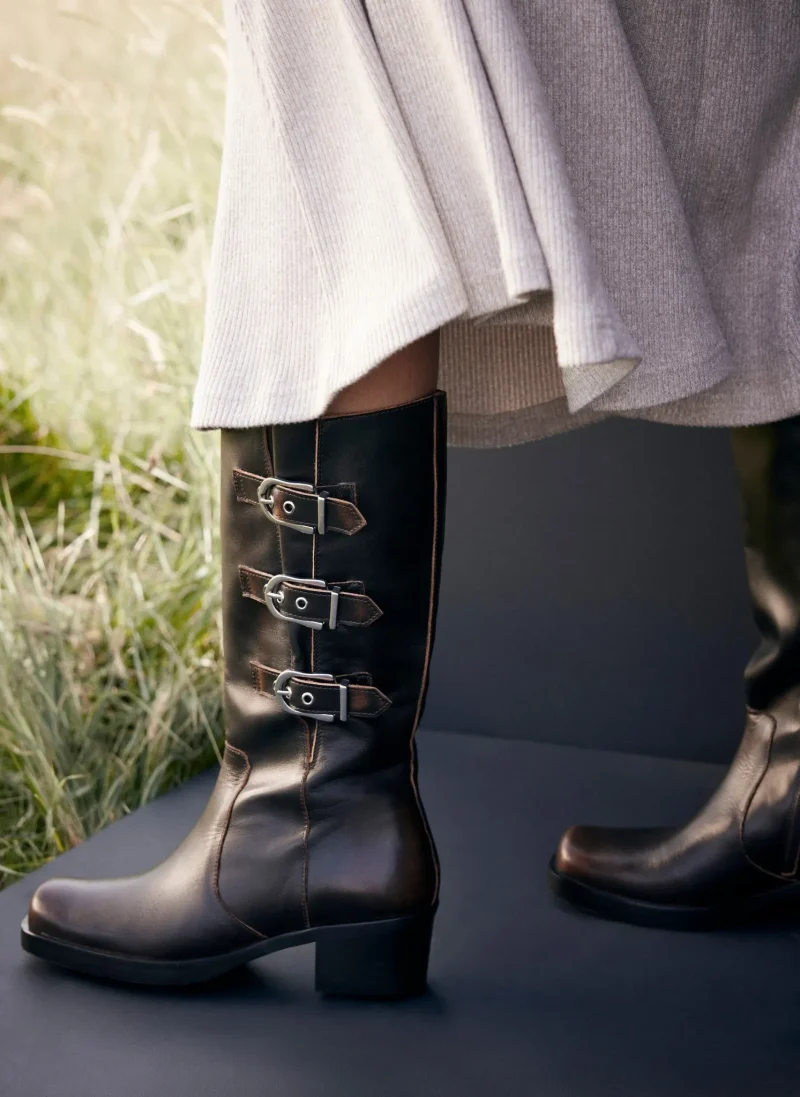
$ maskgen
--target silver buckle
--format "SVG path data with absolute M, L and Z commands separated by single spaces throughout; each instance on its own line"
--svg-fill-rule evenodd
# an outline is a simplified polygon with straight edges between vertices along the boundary
M 318 630 L 324 628 L 324 622 L 296 617 L 285 613 L 279 608 L 284 599 L 284 592 L 281 588 L 283 584 L 289 582 L 304 586 L 328 590 L 327 583 L 319 579 L 299 578 L 284 574 L 280 574 L 272 577 L 265 585 L 263 591 L 267 606 L 271 613 L 278 618 L 293 623 L 298 623 L 307 627 Z M 339 590 L 330 590 L 331 598 L 329 616 L 327 624 L 331 630 L 337 627 Z M 300 599 L 296 599 L 295 603 L 301 610 Z
M 304 483 L 286 481 L 276 477 L 267 477 L 259 484 L 257 495 L 260 506 L 268 518 L 276 524 L 292 528 L 300 532 L 311 534 L 318 533 L 323 535 L 326 531 L 326 515 L 325 506 L 326 496 L 316 493 L 313 485 Z M 276 486 L 305 493 L 317 497 L 317 523 L 316 527 L 310 525 L 276 517 L 272 509 L 275 505 L 272 492 Z M 288 499 L 284 505 L 284 512 L 291 513 L 290 507 L 294 508 L 294 503 Z
M 324 722 L 330 722 L 334 721 L 334 716 L 328 713 L 321 713 L 313 711 L 311 707 L 314 702 L 314 696 L 311 690 L 304 690 L 300 696 L 300 702 L 303 707 L 298 708 L 288 703 L 292 696 L 292 687 L 286 684 L 295 677 L 315 681 L 330 683 L 336 683 L 333 675 L 325 673 L 306 673 L 292 669 L 283 670 L 276 678 L 273 687 L 273 691 L 283 709 L 290 714 L 307 717 Z M 339 682 L 339 719 L 343 722 L 347 720 L 348 713 L 347 698 L 347 686 Z

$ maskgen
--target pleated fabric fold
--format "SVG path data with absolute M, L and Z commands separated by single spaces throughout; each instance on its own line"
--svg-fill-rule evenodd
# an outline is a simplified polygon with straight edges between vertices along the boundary
M 442 383 L 448 387 L 454 424 L 463 416 L 478 431 L 482 416 L 522 412 L 567 396 L 571 411 L 578 411 L 635 369 L 640 354 L 604 288 L 575 208 L 549 112 L 526 42 L 511 7 L 464 0 L 419 0 L 414 5 L 384 0 L 294 0 L 290 6 L 255 0 L 225 0 L 230 69 L 220 200 L 212 253 L 204 351 L 192 420 L 196 427 L 237 427 L 314 418 L 336 393 L 399 348 L 442 326 Z
M 768 11 L 714 0 L 687 0 L 676 8 L 651 0 L 320 0 L 225 0 L 230 63 L 224 154 L 209 281 L 205 342 L 192 419 L 197 427 L 239 427 L 316 418 L 337 392 L 402 347 L 441 327 L 440 380 L 449 393 L 451 442 L 479 446 L 522 442 L 615 414 L 700 425 L 735 425 L 773 420 L 800 413 L 800 221 L 797 180 L 800 176 L 800 11 L 795 0 L 774 0 Z

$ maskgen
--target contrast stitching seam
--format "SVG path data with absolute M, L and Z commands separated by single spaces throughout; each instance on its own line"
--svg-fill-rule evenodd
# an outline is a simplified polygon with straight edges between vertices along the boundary
M 764 713 L 759 715 L 759 719 L 763 717 L 769 720 L 771 726 L 769 746 L 764 766 L 747 799 L 740 820 L 738 831 L 739 840 L 742 851 L 748 862 L 760 872 L 778 880 L 785 881 L 786 877 L 762 866 L 749 854 L 745 842 L 744 831 L 748 814 L 756 795 L 764 780 L 771 764 L 773 743 L 777 724 L 773 717 Z
M 237 468 L 233 470 L 234 485 L 236 492 L 236 496 L 237 502 L 242 502 L 251 505 L 258 505 L 257 500 L 247 497 L 243 492 L 243 476 L 248 475 L 242 470 Z
M 421 684 L 416 713 L 410 739 L 410 781 L 417 805 L 429 843 L 434 867 L 434 891 L 432 906 L 437 902 L 439 888 L 439 867 L 432 836 L 421 802 L 414 773 L 414 743 L 418 724 L 420 719 L 430 658 L 435 588 L 436 552 L 438 533 L 438 479 L 437 456 L 437 399 L 433 404 L 433 523 L 431 574 L 426 649 Z
M 304 719 L 300 718 L 305 730 L 305 739 L 306 755 L 303 776 L 301 784 L 301 801 L 304 819 L 303 848 L 303 876 L 301 900 L 305 927 L 311 928 L 308 896 L 309 856 L 310 817 L 308 808 L 306 792 L 306 784 L 310 768 L 311 751 L 309 723 Z
M 306 756 L 302 786 L 302 799 L 306 822 L 304 836 L 304 882 L 303 887 L 304 907 L 307 927 L 311 926 L 308 890 L 311 820 L 307 794 L 307 781 L 310 771 L 316 746 L 318 731 L 318 721 L 313 722 L 313 737 L 307 720 L 302 720 L 306 730 Z M 313 482 L 315 490 L 319 482 L 320 424 L 318 418 L 315 422 Z M 316 529 L 312 535 L 312 545 L 311 578 L 317 578 L 318 535 Z M 315 632 L 312 631 L 310 642 L 310 651 L 311 673 L 315 671 Z
M 785 858 L 788 863 L 791 856 L 791 850 L 792 842 L 795 838 L 798 821 L 798 811 L 800 808 L 800 787 L 798 787 L 794 800 L 787 837 Z M 800 863 L 800 843 L 798 841 L 792 866 L 784 875 L 790 878 L 796 877 Z
M 269 448 L 267 434 L 267 427 L 263 426 L 261 432 L 262 447 L 264 456 L 266 475 L 269 476 L 273 474 L 273 467 L 272 456 Z
M 230 828 L 233 812 L 239 796 L 247 784 L 251 771 L 251 765 L 248 754 L 226 742 L 226 750 L 229 750 L 244 759 L 245 769 L 229 806 L 222 835 L 219 844 L 212 879 L 212 886 L 215 896 L 228 915 L 244 928 L 253 933 L 259 938 L 266 939 L 266 935 L 262 933 L 236 915 L 221 896 L 219 883 L 221 867 L 221 861 L 224 843 Z

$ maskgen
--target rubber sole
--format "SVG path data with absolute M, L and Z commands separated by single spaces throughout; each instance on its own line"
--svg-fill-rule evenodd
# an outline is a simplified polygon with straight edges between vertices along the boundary
M 168 986 L 189 985 L 215 979 L 249 962 L 278 951 L 311 943 L 316 945 L 315 987 L 320 993 L 339 996 L 369 998 L 392 998 L 409 997 L 422 993 L 426 987 L 433 912 L 418 916 L 337 926 L 316 927 L 257 942 L 243 949 L 207 958 L 175 961 L 147 960 L 90 948 L 32 932 L 26 916 L 21 925 L 21 943 L 24 951 L 48 962 L 96 978 L 128 983 Z
M 553 858 L 550 863 L 548 877 L 551 890 L 560 902 L 586 913 L 609 920 L 649 927 L 685 931 L 701 931 L 729 928 L 772 916 L 794 912 L 800 922 L 800 883 L 783 885 L 776 889 L 735 904 L 697 907 L 649 903 L 597 888 L 558 872 Z

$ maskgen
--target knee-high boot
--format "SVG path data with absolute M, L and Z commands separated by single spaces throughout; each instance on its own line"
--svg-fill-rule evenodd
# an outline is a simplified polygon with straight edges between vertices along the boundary
M 22 943 L 27 952 L 85 973 L 126 981 L 173 984 L 205 980 L 278 949 L 315 941 L 318 990 L 361 996 L 401 996 L 423 990 L 439 882 L 436 852 L 419 796 L 414 739 L 425 699 L 435 622 L 443 528 L 445 481 L 445 398 L 440 394 L 379 412 L 222 433 L 222 529 L 226 745 L 219 778 L 203 816 L 183 843 L 163 864 L 140 876 L 107 880 L 51 879 L 38 888 L 23 926 Z
M 565 834 L 551 865 L 551 883 L 558 896 L 597 915 L 649 925 L 701 928 L 749 918 L 759 911 L 799 900 L 800 882 L 800 417 L 765 426 L 742 428 L 732 434 L 742 498 L 748 575 L 755 618 L 762 640 L 745 673 L 747 712 L 745 734 L 728 774 L 712 799 L 688 825 L 674 829 L 612 829 L 580 826 Z

